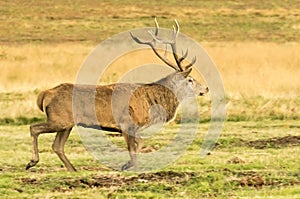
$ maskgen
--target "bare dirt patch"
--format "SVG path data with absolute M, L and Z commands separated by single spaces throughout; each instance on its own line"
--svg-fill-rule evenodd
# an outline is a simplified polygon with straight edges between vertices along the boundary
M 256 148 L 256 149 L 275 148 L 279 148 L 291 146 L 299 146 L 300 144 L 300 136 L 296 136 L 288 135 L 289 136 L 279 137 L 275 137 L 268 139 L 259 140 L 249 141 L 247 144 L 247 146 Z
M 227 182 L 243 187 L 251 187 L 260 188 L 264 186 L 277 186 L 275 187 L 284 186 L 289 186 L 300 185 L 300 181 L 295 179 L 274 178 L 270 178 L 270 173 L 260 173 L 252 170 L 244 171 L 234 171 L 226 170 L 230 172 L 228 179 L 227 177 Z
M 230 146 L 231 147 L 248 147 L 252 148 L 259 149 L 273 148 L 278 149 L 286 147 L 299 146 L 300 146 L 300 136 L 286 135 L 288 136 L 280 137 L 274 137 L 266 139 L 264 139 L 250 140 L 250 141 L 239 138 L 235 138 L 228 141 L 224 140 L 218 140 L 220 141 L 216 144 L 216 148 L 225 148 Z
M 191 179 L 200 177 L 202 173 L 188 172 L 160 171 L 161 172 L 149 173 L 143 173 L 133 176 L 124 176 L 120 174 L 104 175 L 97 175 L 89 177 L 60 178 L 55 180 L 55 184 L 52 189 L 52 191 L 65 192 L 70 191 L 74 189 L 81 188 L 101 188 L 113 190 L 119 190 L 123 188 L 129 187 L 138 183 L 143 183 L 148 184 L 155 183 L 159 183 L 172 185 L 168 187 L 172 187 L 175 185 L 185 185 Z M 289 186 L 300 185 L 300 181 L 293 179 L 270 178 L 268 173 L 260 173 L 251 170 L 247 171 L 237 171 L 226 169 L 222 170 L 227 178 L 228 183 L 239 187 L 251 187 L 260 188 L 264 186 Z M 45 179 L 29 178 L 21 178 L 17 180 L 19 180 L 25 185 L 33 185 L 37 186 L 42 187 L 50 183 L 54 179 L 43 178 Z
M 137 183 L 166 182 L 172 184 L 183 184 L 191 178 L 196 176 L 196 173 L 192 172 L 185 172 L 163 171 L 152 173 L 143 173 L 133 176 L 126 177 L 120 174 L 104 175 L 97 175 L 87 178 L 81 178 L 83 177 L 78 178 L 74 177 L 75 178 L 67 178 L 59 179 L 55 180 L 56 185 L 53 189 L 53 191 L 59 191 L 63 192 L 68 191 L 72 189 L 79 188 L 119 188 L 131 185 Z M 25 185 L 26 184 L 41 185 L 49 183 L 49 179 L 24 178 L 23 178 L 20 178 L 21 182 Z

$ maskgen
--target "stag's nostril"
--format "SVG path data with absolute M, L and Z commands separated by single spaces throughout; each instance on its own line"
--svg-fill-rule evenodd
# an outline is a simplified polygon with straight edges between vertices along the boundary
M 207 86 L 206 88 L 206 92 L 209 92 L 209 88 Z

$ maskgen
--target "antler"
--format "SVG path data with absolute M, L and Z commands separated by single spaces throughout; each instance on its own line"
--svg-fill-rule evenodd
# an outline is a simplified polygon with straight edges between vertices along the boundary
M 179 34 L 179 25 L 176 19 L 175 20 L 175 26 L 173 26 L 173 31 L 172 40 L 165 40 L 158 38 L 158 34 L 159 26 L 157 21 L 155 17 L 154 22 L 155 20 L 155 32 L 149 31 L 147 32 L 151 35 L 152 39 L 151 41 L 142 41 L 138 38 L 134 36 L 130 31 L 131 36 L 134 41 L 140 44 L 144 44 L 150 46 L 156 55 L 165 63 L 177 71 L 183 71 L 191 67 L 196 61 L 196 57 L 193 58 L 192 62 L 185 66 L 182 65 L 183 60 L 186 59 L 186 58 L 188 54 L 188 50 L 187 49 L 185 53 L 182 52 L 182 56 L 178 58 L 176 44 L 176 40 Z M 166 44 L 165 45 L 166 47 L 164 56 L 161 56 L 155 48 L 156 47 L 156 43 Z M 176 64 L 175 64 L 171 62 L 167 59 L 167 49 L 168 45 L 170 45 L 172 50 L 173 56 L 175 60 Z

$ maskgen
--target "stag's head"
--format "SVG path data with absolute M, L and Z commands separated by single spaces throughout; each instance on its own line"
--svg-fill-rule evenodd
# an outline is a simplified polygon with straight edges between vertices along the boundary
M 198 96 L 202 96 L 208 92 L 208 87 L 205 86 L 200 83 L 191 76 L 190 75 L 192 68 L 182 71 L 177 71 L 156 82 L 158 84 L 164 85 L 165 86 L 172 90 L 177 97 L 181 100 L 186 98 Z
M 184 98 L 193 96 L 197 95 L 201 96 L 209 91 L 208 87 L 202 85 L 196 80 L 192 77 L 190 75 L 192 68 L 196 61 L 196 57 L 193 58 L 192 61 L 184 65 L 183 62 L 187 58 L 188 54 L 188 50 L 186 50 L 180 57 L 177 53 L 176 40 L 179 34 L 179 25 L 176 19 L 173 28 L 172 40 L 158 38 L 159 27 L 158 23 L 155 17 L 155 32 L 149 31 L 147 32 L 152 36 L 152 40 L 148 41 L 143 41 L 138 38 L 131 33 L 130 32 L 131 36 L 134 41 L 140 44 L 144 44 L 150 46 L 155 54 L 166 64 L 175 70 L 175 72 L 160 80 L 156 83 L 167 86 L 175 92 L 176 96 L 183 99 Z M 163 57 L 156 48 L 156 44 L 161 44 L 165 45 L 165 52 Z M 168 46 L 171 46 L 172 53 L 175 63 L 169 61 L 167 57 L 168 51 Z

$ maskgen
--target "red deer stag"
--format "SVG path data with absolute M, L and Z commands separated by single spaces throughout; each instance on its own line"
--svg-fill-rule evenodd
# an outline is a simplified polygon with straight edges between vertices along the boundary
M 67 83 L 59 85 L 51 89 L 43 91 L 38 95 L 37 102 L 39 109 L 45 112 L 48 120 L 44 123 L 34 124 L 30 125 L 30 132 L 32 140 L 33 150 L 33 157 L 27 165 L 26 170 L 36 165 L 39 161 L 38 146 L 38 136 L 43 133 L 52 133 L 57 132 L 52 148 L 69 171 L 77 171 L 67 158 L 64 152 L 64 146 L 74 125 L 81 125 L 87 127 L 97 126 L 104 130 L 118 132 L 122 134 L 127 144 L 130 160 L 122 166 L 121 170 L 126 170 L 133 166 L 137 167 L 137 153 L 141 147 L 142 139 L 138 136 L 138 132 L 154 124 L 161 122 L 167 122 L 171 120 L 175 117 L 176 111 L 181 101 L 189 96 L 202 95 L 208 92 L 208 88 L 204 86 L 189 76 L 192 70 L 192 66 L 196 61 L 196 57 L 191 62 L 184 66 L 182 62 L 186 59 L 188 52 L 186 51 L 180 58 L 176 52 L 176 39 L 179 33 L 179 26 L 176 20 L 174 26 L 171 40 L 164 40 L 158 37 L 159 26 L 155 18 L 155 23 L 156 27 L 155 32 L 149 32 L 152 38 L 152 41 L 143 41 L 130 33 L 133 40 L 139 44 L 148 45 L 161 60 L 167 65 L 173 68 L 176 71 L 153 83 L 145 84 L 120 83 L 116 84 L 91 86 L 85 85 L 76 85 Z M 175 63 L 171 62 L 167 59 L 167 48 L 163 57 L 157 49 L 157 43 L 171 47 Z M 77 95 L 78 113 L 76 113 L 76 119 L 74 119 L 74 95 Z M 124 102 L 124 95 L 130 96 L 128 102 Z M 87 108 L 93 99 L 94 108 Z M 96 115 L 97 120 L 91 119 L 93 114 Z M 157 104 L 160 108 L 155 109 Z

